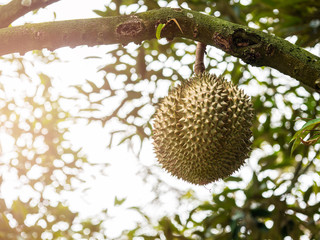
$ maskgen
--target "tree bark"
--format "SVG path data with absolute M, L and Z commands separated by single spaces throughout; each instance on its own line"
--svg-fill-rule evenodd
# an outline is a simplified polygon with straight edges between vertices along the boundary
M 145 40 L 156 38 L 156 30 L 158 25 L 168 23 L 161 31 L 161 35 L 169 40 L 178 37 L 188 38 L 209 45 L 214 46 L 236 57 L 240 58 L 245 62 L 254 66 L 268 66 L 294 78 L 315 90 L 320 91 L 320 58 L 285 40 L 255 29 L 225 21 L 215 17 L 184 9 L 161 8 L 159 9 L 131 15 L 102 18 L 72 20 L 33 24 L 27 24 L 23 26 L 0 29 L 0 55 L 17 52 L 21 54 L 31 50 L 47 48 L 51 51 L 64 46 L 75 47 L 81 45 L 86 45 L 90 46 L 119 43 L 125 45 L 131 42 L 140 43 Z M 177 20 L 167 22 L 172 19 Z

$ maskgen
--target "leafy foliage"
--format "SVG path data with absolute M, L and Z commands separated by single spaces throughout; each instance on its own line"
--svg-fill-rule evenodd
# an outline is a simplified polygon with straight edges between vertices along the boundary
M 34 73 L 30 74 L 25 70 L 30 62 L 20 57 L 2 59 L 7 65 L 18 66 L 16 70 L 18 76 L 7 76 L 4 69 L 2 76 L 5 80 L 1 82 L 2 87 L 1 96 L 1 133 L 11 143 L 2 154 L 0 166 L 0 172 L 3 179 L 2 186 L 6 184 L 6 179 L 15 178 L 20 183 L 17 187 L 21 192 L 15 200 L 8 206 L 4 200 L 0 198 L 1 224 L 0 239 L 17 239 L 17 235 L 25 239 L 53 238 L 68 237 L 77 234 L 83 236 L 93 235 L 101 229 L 92 223 L 84 223 L 77 218 L 78 214 L 73 212 L 61 201 L 51 200 L 63 192 L 75 190 L 74 182 L 82 182 L 81 173 L 88 164 L 86 156 L 81 153 L 81 149 L 73 149 L 71 144 L 66 137 L 70 125 L 73 121 L 68 113 L 61 108 L 60 97 L 54 90 L 52 79 L 43 73 Z M 75 224 L 79 224 L 79 230 L 73 231 L 68 229 Z M 53 60 L 45 62 L 47 64 L 58 59 L 54 56 L 50 55 Z M 85 234 L 85 228 L 91 229 L 89 234 Z M 4 82 L 12 80 L 12 86 Z M 40 53 L 39 58 L 43 58 Z
M 305 47 L 310 46 L 314 46 L 320 41 L 320 24 L 319 20 L 320 8 L 320 4 L 318 1 L 302 0 L 287 1 L 283 0 L 278 1 L 264 0 L 265 1 L 254 0 L 250 6 L 247 13 L 249 13 L 252 9 L 252 21 L 264 29 L 267 29 L 284 38 L 294 35 L 298 37 L 296 44 Z
M 81 219 L 78 213 L 73 212 L 61 196 L 63 192 L 72 192 L 85 180 L 80 176 L 86 168 L 93 167 L 81 149 L 76 149 L 68 138 L 69 126 L 84 118 L 88 123 L 97 122 L 103 127 L 112 122 L 116 122 L 122 126 L 110 133 L 109 147 L 125 143 L 139 156 L 143 145 L 148 141 L 152 133 L 152 116 L 155 106 L 161 97 L 165 96 L 170 88 L 192 75 L 195 47 L 195 43 L 185 39 L 175 39 L 169 42 L 162 40 L 144 41 L 141 45 L 115 46 L 104 55 L 113 62 L 100 67 L 101 81 L 90 79 L 83 85 L 72 86 L 73 96 L 64 96 L 55 91 L 55 81 L 43 72 L 32 72 L 33 64 L 27 58 L 14 55 L 1 58 L 0 93 L 1 115 L 1 134 L 9 146 L 10 151 L 2 151 L 0 166 L 0 239 L 106 239 L 104 222 L 108 217 L 107 211 L 102 212 L 106 218 Z M 319 94 L 307 91 L 295 81 L 287 78 L 272 69 L 253 68 L 234 58 L 208 46 L 206 60 L 209 70 L 217 74 L 223 74 L 248 92 L 252 97 L 256 114 L 253 130 L 253 151 L 248 162 L 248 167 L 220 183 L 220 188 L 214 189 L 211 199 L 199 200 L 194 191 L 178 192 L 178 211 L 155 218 L 143 207 L 138 206 L 130 208 L 142 217 L 135 228 L 123 231 L 121 239 L 138 237 L 146 239 L 298 239 L 303 236 L 309 239 L 320 239 L 320 182 L 319 139 Z M 298 46 L 318 48 L 320 34 L 319 3 L 313 0 L 277 1 L 266 0 L 249 2 L 226 0 L 154 1 L 119 0 L 106 3 L 105 11 L 95 10 L 96 14 L 103 17 L 142 11 L 178 4 L 183 7 L 220 17 L 233 22 L 258 28 L 282 37 L 296 37 Z M 6 185 L 13 176 L 19 184 L 19 197 L 8 202 L 3 194 Z M 53 54 L 43 51 L 32 53 L 38 61 L 49 65 L 59 59 Z M 175 191 L 158 178 L 153 187 L 158 199 L 163 192 Z M 75 106 L 81 100 L 72 114 L 63 107 L 63 100 L 74 101 Z M 126 202 L 126 198 L 114 198 L 114 204 L 121 208 Z M 148 178 L 153 171 L 151 167 L 145 171 Z M 30 194 L 24 194 L 23 189 L 28 190 Z M 309 119 L 305 125 L 303 119 Z

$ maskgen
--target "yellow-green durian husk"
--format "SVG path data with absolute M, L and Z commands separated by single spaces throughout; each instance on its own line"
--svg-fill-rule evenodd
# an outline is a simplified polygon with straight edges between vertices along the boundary
M 254 113 L 250 98 L 241 90 L 231 82 L 225 80 L 223 77 L 214 75 L 205 72 L 191 78 L 169 92 L 168 96 L 162 99 L 157 108 L 154 116 L 153 131 L 154 149 L 158 160 L 162 167 L 176 177 L 191 183 L 201 185 L 207 184 L 227 177 L 236 171 L 244 164 L 250 150 L 252 133 L 250 129 Z

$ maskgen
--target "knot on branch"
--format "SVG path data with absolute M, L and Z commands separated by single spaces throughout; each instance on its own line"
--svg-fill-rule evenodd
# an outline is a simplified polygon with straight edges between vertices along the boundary
M 261 51 L 263 51 L 263 49 L 261 49 L 261 37 L 253 33 L 248 32 L 244 29 L 240 28 L 240 29 L 235 30 L 231 37 L 232 39 L 232 46 L 233 52 L 240 54 L 240 52 L 243 57 L 241 58 L 247 63 L 252 64 L 250 65 L 260 66 L 259 61 L 262 56 Z
M 234 30 L 236 31 L 232 34 L 232 42 L 235 47 L 245 47 L 254 45 L 260 43 L 261 39 L 258 35 L 251 33 L 249 33 L 243 29 L 239 28 L 241 29 Z
M 144 24 L 143 23 L 138 17 L 132 16 L 133 17 L 129 20 L 117 26 L 116 31 L 116 32 L 118 39 L 125 38 L 131 38 L 135 37 L 141 33 L 142 33 L 145 28 Z
M 212 38 L 214 45 L 223 50 L 226 52 L 230 52 L 230 39 L 217 32 L 215 32 L 212 37 Z

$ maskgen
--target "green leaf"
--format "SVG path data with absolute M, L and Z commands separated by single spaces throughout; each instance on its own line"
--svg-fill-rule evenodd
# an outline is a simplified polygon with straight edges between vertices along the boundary
M 166 24 L 159 24 L 157 27 L 156 33 L 156 37 L 158 40 L 161 39 L 161 32 L 165 25 Z
M 320 192 L 320 188 L 316 181 L 313 181 L 313 191 L 316 195 Z
M 314 119 L 307 122 L 303 125 L 301 129 L 297 131 L 293 137 L 290 142 L 291 142 L 300 136 L 303 132 L 307 130 L 311 130 L 312 128 L 316 127 L 316 125 L 320 124 L 320 118 L 316 118 L 318 119 Z
M 299 144 L 300 146 L 301 140 L 302 139 L 299 138 L 295 139 L 295 140 L 292 146 L 291 151 L 291 155 L 292 155 L 294 151 L 298 146 Z
M 27 205 L 24 203 L 19 199 L 18 199 L 14 201 L 11 207 L 11 213 L 15 219 L 19 224 L 23 224 L 26 217 L 28 213 Z
M 198 209 L 199 209 L 203 211 L 204 210 L 205 211 L 206 210 L 210 210 L 214 211 L 215 210 L 214 206 L 210 203 L 205 203 L 200 205 L 199 204 Z
M 175 221 L 180 225 L 182 225 L 182 223 L 179 215 L 177 213 L 174 218 Z
M 224 181 L 228 181 L 239 182 L 243 180 L 241 179 L 243 178 L 239 177 L 230 176 L 225 179 L 224 180 Z
M 114 206 L 121 205 L 123 204 L 126 199 L 127 198 L 118 199 L 116 195 L 114 201 Z
M 290 142 L 294 141 L 291 150 L 291 155 L 293 152 L 298 146 L 301 142 L 301 139 L 303 139 L 309 134 L 309 130 L 311 130 L 317 127 L 320 123 L 320 118 L 318 118 L 309 121 L 305 123 L 301 129 L 297 131 L 293 137 Z
M 102 17 L 107 17 L 108 15 L 106 11 L 94 10 L 93 11 L 93 12 Z

